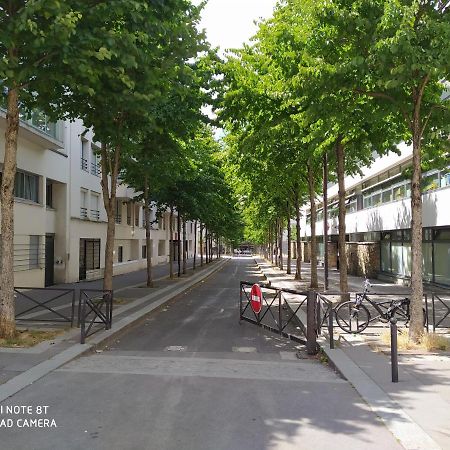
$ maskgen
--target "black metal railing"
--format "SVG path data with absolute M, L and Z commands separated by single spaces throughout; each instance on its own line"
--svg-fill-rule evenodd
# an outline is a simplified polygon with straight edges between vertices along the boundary
M 83 219 L 87 219 L 88 217 L 88 211 L 86 207 L 80 207 L 80 218 Z
M 90 211 L 91 219 L 95 220 L 99 220 L 100 218 L 100 212 L 99 210 L 91 209 Z
M 96 176 L 100 175 L 100 164 L 97 162 L 91 162 L 91 174 L 96 175 Z
M 82 157 L 80 162 L 80 166 L 82 170 L 87 171 L 88 171 L 88 163 L 87 159 Z
M 314 338 L 325 333 L 332 350 L 336 346 L 334 341 L 336 329 L 346 331 L 345 320 L 339 307 L 346 309 L 346 304 L 353 304 L 361 293 L 349 293 L 333 292 L 319 293 L 312 291 L 304 292 L 300 291 L 274 287 L 269 284 L 260 284 L 262 295 L 262 305 L 261 310 L 258 314 L 252 309 L 250 292 L 253 283 L 241 280 L 240 287 L 240 319 L 249 322 L 298 342 L 306 344 L 312 343 L 310 349 L 314 349 Z M 371 293 L 367 294 L 370 300 L 363 300 L 356 319 L 364 322 L 362 327 L 348 332 L 357 333 L 366 329 L 385 328 L 391 318 L 395 318 L 395 325 L 404 326 L 409 324 L 409 295 L 405 293 Z M 424 325 L 427 331 L 450 327 L 450 291 L 425 293 L 423 299 L 423 305 Z M 361 309 L 368 312 L 364 319 L 360 318 Z
M 438 328 L 450 328 L 450 292 L 434 292 L 431 294 L 432 310 L 432 315 L 431 320 L 433 332 Z
M 80 290 L 79 303 L 79 323 L 81 330 L 80 344 L 84 344 L 87 337 L 88 337 L 103 329 L 109 330 L 112 325 L 113 301 L 113 292 L 105 290 L 85 289 L 87 290 Z
M 260 313 L 255 313 L 251 306 L 250 290 L 254 283 L 244 281 L 240 281 L 240 321 L 246 321 L 290 339 L 303 344 L 307 344 L 307 327 L 306 320 L 302 321 L 297 314 L 307 302 L 308 293 L 294 290 L 275 288 L 264 284 L 260 284 L 262 295 L 262 305 Z
M 16 320 L 27 321 L 50 322 L 54 323 L 61 322 L 68 323 L 72 326 L 74 325 L 75 309 L 75 289 L 44 288 L 24 287 L 14 287 L 15 296 L 16 314 Z

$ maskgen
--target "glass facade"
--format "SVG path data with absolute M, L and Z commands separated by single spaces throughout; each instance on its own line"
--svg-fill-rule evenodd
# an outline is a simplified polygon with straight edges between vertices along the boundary
M 425 281 L 431 282 L 444 285 L 450 285 L 450 228 L 442 228 L 438 229 L 424 229 L 422 249 L 423 253 L 423 277 Z M 383 232 L 380 245 L 380 271 L 402 277 L 410 277 L 411 273 L 411 243 L 410 230 L 394 230 L 396 231 Z

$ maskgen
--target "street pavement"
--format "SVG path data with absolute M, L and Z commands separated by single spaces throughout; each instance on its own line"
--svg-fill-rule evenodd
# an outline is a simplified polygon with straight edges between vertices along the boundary
M 2 427 L 0 449 L 156 449 L 228 450 L 265 449 L 362 449 L 395 449 L 402 448 L 349 383 L 338 376 L 331 368 L 315 359 L 306 357 L 304 351 L 293 343 L 247 323 L 238 323 L 239 280 L 259 281 L 261 276 L 252 258 L 235 258 L 213 275 L 177 298 L 160 307 L 105 347 L 71 362 L 44 377 L 3 402 L 0 419 L 12 419 L 13 427 Z M 47 425 L 58 425 L 50 428 L 18 428 L 29 417 L 48 419 Z M 7 406 L 31 406 L 31 415 L 26 411 L 8 415 L 5 408 Z M 49 406 L 42 415 L 38 416 L 39 406 Z

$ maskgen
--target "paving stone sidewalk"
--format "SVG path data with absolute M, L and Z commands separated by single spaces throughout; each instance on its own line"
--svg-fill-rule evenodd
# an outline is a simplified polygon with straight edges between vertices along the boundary
M 405 448 L 415 449 L 450 448 L 450 352 L 432 353 L 415 351 L 399 352 L 399 383 L 391 383 L 390 355 L 376 350 L 369 344 L 373 333 L 369 329 L 362 335 L 340 334 L 337 348 L 333 350 L 325 339 L 321 339 L 320 344 L 331 362 L 352 384 L 364 399 L 384 422 Z M 260 269 L 273 286 L 301 290 L 306 290 L 309 273 L 309 264 L 303 264 L 302 281 L 294 281 L 294 275 L 289 275 L 261 258 L 255 258 Z M 373 289 L 380 293 L 384 292 L 406 294 L 410 288 L 372 279 Z M 364 278 L 349 276 L 349 287 L 351 291 L 361 291 Z M 330 274 L 330 289 L 338 290 L 339 280 L 339 272 L 332 270 Z M 319 270 L 319 283 L 323 281 L 323 270 Z M 295 266 L 291 271 L 295 274 Z

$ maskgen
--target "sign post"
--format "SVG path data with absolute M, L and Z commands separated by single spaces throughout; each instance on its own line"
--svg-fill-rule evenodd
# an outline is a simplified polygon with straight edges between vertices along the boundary
M 254 314 L 258 314 L 261 312 L 262 308 L 262 292 L 260 287 L 258 284 L 254 284 L 251 289 L 250 296 L 251 300 L 251 304 L 252 310 L 256 313 Z

